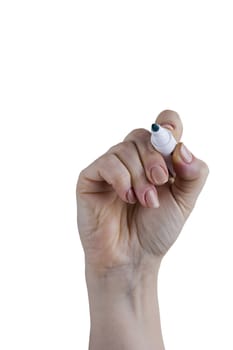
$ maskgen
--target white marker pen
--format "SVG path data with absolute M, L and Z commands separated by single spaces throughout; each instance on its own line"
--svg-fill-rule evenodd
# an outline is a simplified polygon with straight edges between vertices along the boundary
M 163 155 L 164 158 L 168 168 L 172 176 L 176 175 L 175 174 L 172 164 L 171 155 L 177 144 L 177 142 L 169 129 L 164 128 L 158 124 L 152 124 L 151 131 L 151 142 L 154 148 Z

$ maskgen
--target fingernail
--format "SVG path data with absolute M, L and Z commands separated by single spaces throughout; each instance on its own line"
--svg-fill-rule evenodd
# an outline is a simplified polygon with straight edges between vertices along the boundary
M 187 163 L 191 163 L 193 158 L 192 154 L 183 143 L 180 148 L 180 153 L 183 160 L 183 161 Z
M 160 185 L 158 184 L 163 184 L 168 181 L 168 176 L 167 172 L 164 171 L 166 170 L 159 165 L 155 165 L 151 170 L 151 176 L 154 183 Z
M 148 207 L 153 208 L 158 208 L 160 204 L 159 203 L 158 197 L 157 196 L 155 192 L 153 192 L 155 191 L 151 189 L 149 190 L 145 193 L 145 200 Z
M 133 189 L 131 187 L 127 193 L 126 198 L 127 196 L 127 201 L 132 204 L 136 203 L 137 199 Z
M 163 123 L 159 125 L 161 125 L 161 126 L 168 129 L 172 131 L 174 130 L 174 126 L 171 124 L 167 123 Z

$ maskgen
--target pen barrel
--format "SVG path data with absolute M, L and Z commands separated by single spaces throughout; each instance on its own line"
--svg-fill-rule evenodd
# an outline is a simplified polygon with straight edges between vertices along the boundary
M 161 132 L 152 132 L 151 137 L 151 142 L 154 148 L 159 152 L 165 157 L 171 154 L 176 146 L 177 143 L 174 137 L 170 131 L 160 127 Z
M 172 153 L 176 147 L 177 143 L 174 137 L 170 131 L 160 126 L 159 131 L 153 132 L 152 130 L 151 137 L 151 143 L 152 145 L 155 149 L 156 150 L 163 155 L 165 161 L 169 171 L 172 176 L 175 176 L 175 174 L 172 163 Z

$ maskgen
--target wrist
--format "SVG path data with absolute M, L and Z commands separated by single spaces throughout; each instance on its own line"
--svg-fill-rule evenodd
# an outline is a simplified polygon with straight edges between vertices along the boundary
M 132 272 L 128 267 L 118 268 L 114 270 L 97 273 L 90 268 L 90 266 L 86 266 L 86 278 L 88 291 L 91 323 L 90 349 L 97 350 L 101 349 L 103 350 L 111 348 L 113 350 L 121 348 L 120 344 L 128 350 L 134 349 L 135 350 L 144 348 L 149 350 L 155 348 L 159 350 L 164 349 L 163 345 L 160 322 L 158 301 L 157 294 L 157 281 L 159 266 L 148 269 L 149 267 Z

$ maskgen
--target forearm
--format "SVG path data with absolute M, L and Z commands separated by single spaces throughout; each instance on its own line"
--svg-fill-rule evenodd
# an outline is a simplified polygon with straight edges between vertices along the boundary
M 157 293 L 157 273 L 145 273 L 129 282 L 124 274 L 117 273 L 117 276 L 109 276 L 107 275 L 99 277 L 87 272 L 87 281 L 90 309 L 91 325 L 89 350 L 148 350 L 164 350 L 164 348 L 161 331 Z

